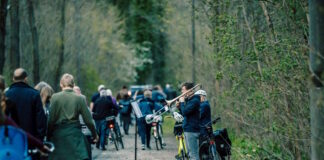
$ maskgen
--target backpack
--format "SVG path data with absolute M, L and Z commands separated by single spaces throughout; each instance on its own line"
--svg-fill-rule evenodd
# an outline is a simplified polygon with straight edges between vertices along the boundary
M 28 155 L 28 150 L 27 137 L 24 131 L 18 128 L 12 126 L 4 125 L 0 127 L 0 149 L 1 147 L 0 154 L 0 159 L 3 160 L 31 160 L 31 159 Z
M 216 148 L 221 157 L 231 155 L 231 146 L 232 144 L 230 139 L 229 138 L 228 133 L 226 128 L 222 129 L 214 131 L 215 140 Z
M 131 103 L 128 101 L 124 101 L 126 102 L 121 102 L 120 105 L 124 106 L 120 109 L 120 113 L 124 115 L 126 115 L 130 114 L 132 110 L 131 109 Z

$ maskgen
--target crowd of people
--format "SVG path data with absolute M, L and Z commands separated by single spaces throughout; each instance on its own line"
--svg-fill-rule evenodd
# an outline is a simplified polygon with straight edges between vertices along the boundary
M 13 82 L 6 90 L 5 85 L 4 78 L 0 75 L 0 97 L 1 101 L 0 126 L 9 125 L 22 129 L 28 137 L 28 149 L 39 148 L 41 155 L 49 153 L 48 159 L 91 159 L 91 149 L 89 140 L 82 134 L 80 124 L 80 119 L 87 127 L 93 138 L 92 141 L 96 144 L 96 148 L 106 150 L 106 144 L 108 133 L 106 117 L 112 116 L 119 117 L 119 123 L 115 120 L 115 129 L 120 132 L 119 126 L 122 126 L 125 135 L 129 135 L 129 127 L 132 122 L 132 110 L 131 101 L 137 101 L 143 116 L 137 119 L 138 129 L 142 145 L 142 150 L 150 149 L 151 125 L 145 119 L 146 115 L 151 115 L 163 109 L 166 104 L 166 100 L 172 99 L 176 97 L 176 92 L 167 84 L 164 90 L 159 85 L 132 93 L 125 85 L 118 93 L 116 98 L 112 95 L 112 91 L 103 85 L 99 85 L 96 93 L 91 97 L 91 101 L 89 107 L 86 97 L 81 93 L 81 89 L 74 84 L 74 77 L 70 74 L 63 74 L 60 81 L 61 92 L 55 93 L 51 86 L 45 82 L 41 82 L 33 88 L 28 83 L 28 75 L 25 69 L 19 68 L 13 72 Z M 187 92 L 195 85 L 189 82 L 181 84 L 181 93 L 188 93 L 188 96 L 182 96 L 176 104 L 177 111 L 173 110 L 173 115 L 177 121 L 183 120 L 183 128 L 190 159 L 199 159 L 198 148 L 200 136 L 206 134 L 202 126 L 210 122 L 211 118 L 210 107 L 206 97 L 207 95 L 205 91 L 201 90 L 193 94 Z M 48 141 L 54 142 L 55 150 L 50 153 L 49 148 L 41 142 Z M 41 159 L 40 154 L 33 154 L 31 159 Z M 162 125 L 163 119 L 162 119 L 159 125 Z M 162 138 L 163 145 L 166 145 Z

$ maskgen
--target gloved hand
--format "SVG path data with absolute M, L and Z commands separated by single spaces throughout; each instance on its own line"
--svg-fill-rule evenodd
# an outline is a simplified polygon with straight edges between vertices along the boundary
M 176 112 L 173 112 L 173 115 L 174 119 L 178 122 L 182 122 L 184 118 L 183 117 L 182 115 Z

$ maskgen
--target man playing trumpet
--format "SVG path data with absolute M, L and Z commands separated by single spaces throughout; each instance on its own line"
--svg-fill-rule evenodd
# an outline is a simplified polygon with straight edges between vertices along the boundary
M 180 97 L 177 106 L 180 110 L 184 118 L 183 123 L 183 128 L 186 142 L 186 146 L 188 150 L 190 160 L 199 160 L 199 143 L 200 125 L 199 127 L 200 121 L 199 122 L 200 116 L 200 96 L 198 95 L 194 95 L 194 83 L 186 82 L 181 85 L 181 91 L 184 96 Z

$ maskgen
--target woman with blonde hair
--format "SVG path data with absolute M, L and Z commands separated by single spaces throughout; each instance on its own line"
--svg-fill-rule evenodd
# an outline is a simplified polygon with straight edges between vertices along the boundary
M 42 103 L 45 113 L 46 117 L 48 117 L 49 112 L 49 108 L 50 100 L 52 96 L 54 93 L 54 91 L 50 85 L 45 82 L 42 81 L 38 83 L 35 87 L 36 90 L 40 91 L 40 94 Z

